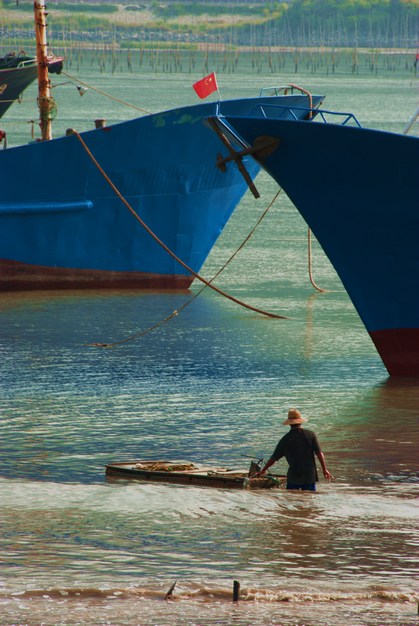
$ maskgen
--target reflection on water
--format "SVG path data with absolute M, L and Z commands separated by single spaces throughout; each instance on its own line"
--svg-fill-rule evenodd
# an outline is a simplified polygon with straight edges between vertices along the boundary
M 418 418 L 419 396 L 419 386 L 415 380 L 403 380 L 389 379 L 370 389 L 353 394 L 354 398 L 341 407 L 342 414 L 339 420 L 340 437 L 345 443 L 339 446 L 339 456 L 340 462 L 348 465 L 348 472 L 352 471 L 351 480 L 360 481 L 386 480 L 392 482 L 417 482 L 418 476 L 417 449 L 419 440 L 419 422 Z
M 410 626 L 417 622 L 417 473 L 419 382 L 389 380 L 373 346 L 331 267 L 318 247 L 312 250 L 316 282 L 329 291 L 314 295 L 307 276 L 306 227 L 283 195 L 238 259 L 216 281 L 220 287 L 255 306 L 289 317 L 275 321 L 243 310 L 206 291 L 174 319 L 136 341 L 111 349 L 96 349 L 87 344 L 118 341 L 156 324 L 190 299 L 190 293 L 87 292 L 2 294 L 0 301 L 1 418 L 0 433 L 2 460 L 0 471 L 2 581 L 0 603 L 4 623 L 185 624 L 290 625 Z M 248 456 L 267 458 L 286 429 L 281 425 L 290 406 L 298 406 L 317 433 L 336 481 L 329 485 L 321 482 L 317 494 L 234 492 L 163 485 L 105 483 L 104 466 L 111 461 L 145 458 L 214 462 L 233 467 L 248 466 Z M 249 233 L 262 207 L 246 197 L 202 270 L 211 277 Z M 411 113 L 405 90 L 393 77 L 389 115 Z M 334 80 L 330 100 L 343 104 L 349 92 L 358 93 L 362 85 Z M 258 183 L 264 210 L 277 188 L 263 173 Z M 361 101 L 387 97 L 383 86 L 366 82 Z M 232 580 L 241 581 L 241 602 L 231 604 Z M 175 601 L 164 603 L 164 595 L 176 579 Z M 166 84 L 154 76 L 158 92 L 166 92 Z

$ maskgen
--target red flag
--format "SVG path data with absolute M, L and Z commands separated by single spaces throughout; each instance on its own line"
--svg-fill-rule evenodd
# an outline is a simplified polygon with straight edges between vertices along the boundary
M 195 83 L 193 87 L 199 98 L 203 99 L 205 98 L 218 89 L 215 73 L 214 72 Z

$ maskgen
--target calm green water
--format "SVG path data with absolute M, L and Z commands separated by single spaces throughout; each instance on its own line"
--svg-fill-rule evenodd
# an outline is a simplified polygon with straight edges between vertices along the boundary
M 419 384 L 415 381 L 390 381 L 372 344 L 334 272 L 318 245 L 313 243 L 314 279 L 327 293 L 314 292 L 307 275 L 307 231 L 294 208 L 282 193 L 249 243 L 217 281 L 217 285 L 250 304 L 286 316 L 287 320 L 270 319 L 250 312 L 206 290 L 175 318 L 141 338 L 111 349 L 89 348 L 88 343 L 119 341 L 152 326 L 186 303 L 200 288 L 195 284 L 190 293 L 72 293 L 2 294 L 0 302 L 1 440 L 0 502 L 1 534 L 0 624 L 253 625 L 412 625 L 417 623 L 417 471 Z M 112 460 L 169 458 L 245 467 L 249 461 L 243 456 L 267 457 L 286 429 L 281 424 L 290 406 L 300 407 L 319 437 L 335 482 L 329 485 L 321 481 L 317 494 L 236 492 L 179 486 L 106 483 L 103 466 Z M 294 82 L 327 96 L 325 107 L 354 112 L 364 125 L 400 131 L 417 106 L 417 85 L 407 71 L 376 75 L 283 74 L 278 78 L 249 71 L 217 76 L 223 98 L 256 94 L 262 86 Z M 102 72 L 85 63 L 76 74 L 86 82 L 151 111 L 194 102 L 191 84 L 203 74 Z M 256 180 L 262 199 L 245 196 L 202 271 L 209 279 L 241 243 L 278 189 L 263 173 Z M 70 84 L 57 87 L 58 116 L 54 127 L 56 136 L 71 125 L 82 131 L 98 116 L 111 122 L 134 114 L 90 90 L 82 99 Z M 2 119 L 2 127 L 22 138 L 28 136 L 32 91 Z M 305 167 L 315 167 L 328 180 L 314 154 L 305 154 L 302 146 L 302 185 Z M 231 604 L 233 580 L 241 582 L 242 601 Z M 175 600 L 164 603 L 164 594 L 176 579 Z

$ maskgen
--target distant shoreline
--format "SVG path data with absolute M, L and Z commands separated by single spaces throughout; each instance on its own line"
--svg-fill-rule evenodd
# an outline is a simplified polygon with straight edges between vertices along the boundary
M 271 53 L 322 53 L 329 54 L 341 52 L 346 53 L 393 55 L 416 55 L 416 47 L 399 48 L 383 47 L 329 46 L 274 46 L 228 45 L 221 43 L 200 43 L 188 44 L 184 42 L 164 42 L 156 40 L 133 44 L 132 46 L 115 42 L 109 43 L 98 43 L 78 41 L 70 43 L 60 41 L 50 43 L 50 50 L 58 49 L 102 51 L 138 51 L 143 49 L 150 51 L 186 51 L 207 52 L 250 53 L 254 52 Z M 14 47 L 4 43 L 0 43 L 0 51 L 7 52 Z
M 414 50 L 418 48 L 417 31 L 417 17 L 419 10 L 419 0 L 411 0 L 407 3 L 397 3 L 397 10 L 386 0 L 366 0 L 355 7 L 350 3 L 325 3 L 321 0 L 312 0 L 304 5 L 303 0 L 294 0 L 286 5 L 282 2 L 256 2 L 214 3 L 209 0 L 198 0 L 179 3 L 163 0 L 159 2 L 149 0 L 136 4 L 103 1 L 72 3 L 59 0 L 49 5 L 49 35 L 52 46 L 58 40 L 68 46 L 103 48 L 110 46 L 126 48 L 143 46 L 148 47 L 166 45 L 179 48 L 183 46 L 209 50 L 230 49 L 245 51 L 249 49 L 277 52 L 296 49 L 313 50 L 355 49 L 360 51 L 369 50 Z M 2 45 L 27 46 L 33 37 L 33 6 L 29 3 L 14 4 L 13 0 L 5 1 L 2 5 L 2 22 L 0 26 Z

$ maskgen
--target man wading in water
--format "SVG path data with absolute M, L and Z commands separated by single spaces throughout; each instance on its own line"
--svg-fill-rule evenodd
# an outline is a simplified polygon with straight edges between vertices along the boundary
M 324 456 L 321 450 L 316 434 L 309 430 L 301 428 L 301 424 L 306 421 L 297 409 L 289 409 L 287 420 L 282 423 L 285 425 L 290 425 L 290 431 L 280 439 L 272 455 L 262 470 L 254 475 L 257 477 L 264 475 L 268 468 L 281 458 L 285 456 L 289 465 L 287 476 L 287 489 L 300 490 L 315 491 L 318 478 L 314 454 L 317 456 L 321 465 L 325 479 L 329 481 L 334 478 L 327 469 Z

